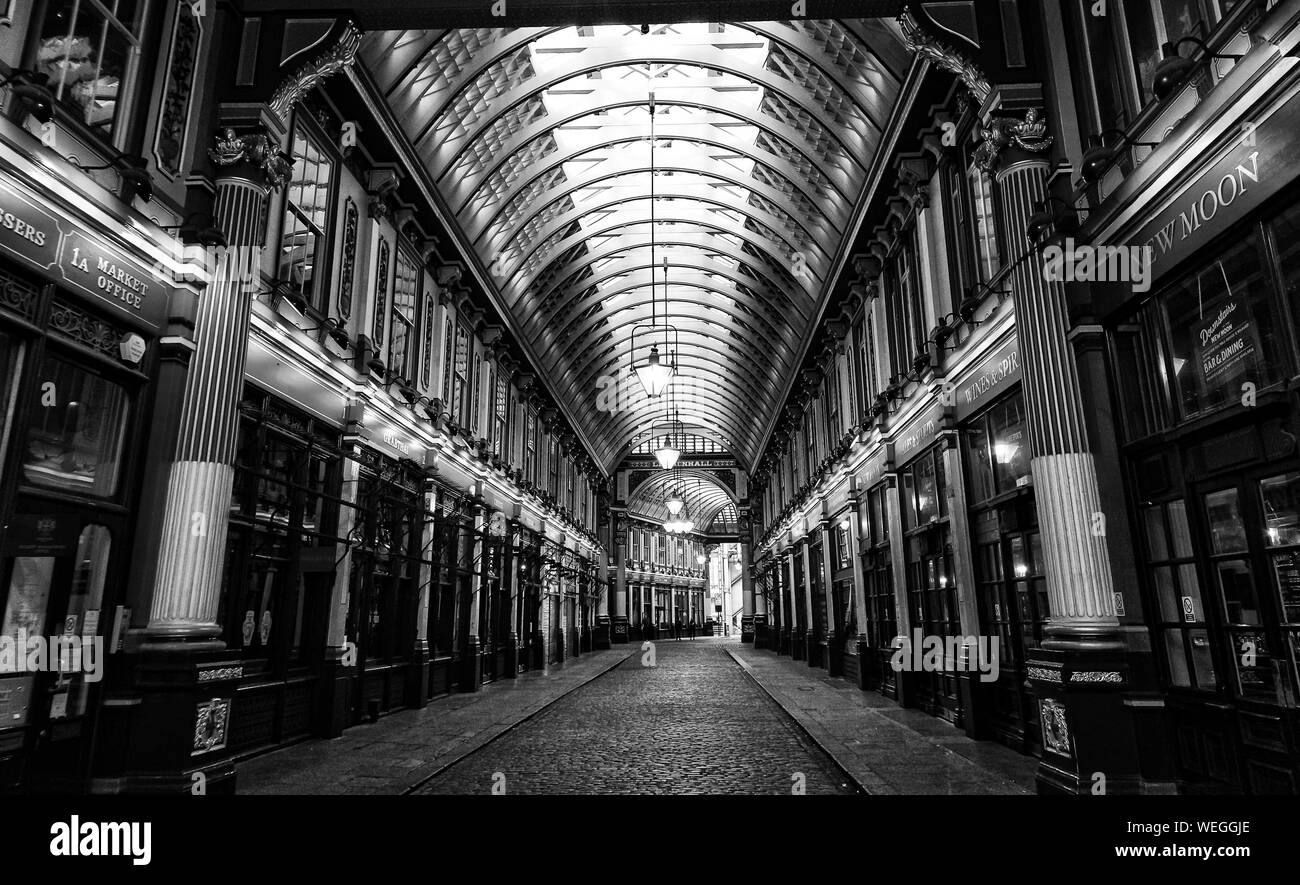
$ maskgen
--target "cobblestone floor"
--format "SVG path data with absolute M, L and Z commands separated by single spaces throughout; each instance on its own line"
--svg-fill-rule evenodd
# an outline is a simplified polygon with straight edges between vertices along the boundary
M 509 794 L 789 794 L 800 786 L 810 795 L 857 792 L 834 764 L 751 679 L 725 650 L 735 640 L 699 639 L 656 642 L 654 668 L 643 666 L 643 654 L 635 653 L 617 668 L 569 694 L 545 710 L 424 783 L 415 792 L 421 794 L 488 794 L 497 783 Z

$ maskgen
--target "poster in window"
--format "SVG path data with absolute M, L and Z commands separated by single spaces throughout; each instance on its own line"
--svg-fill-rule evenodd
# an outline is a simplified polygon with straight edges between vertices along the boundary
M 52 557 L 17 556 L 13 560 L 13 570 L 9 588 L 8 599 L 1 635 L 13 637 L 24 633 L 28 636 L 43 635 L 51 581 L 56 560 Z
M 1248 307 L 1240 300 L 1234 298 L 1221 305 L 1218 309 L 1206 314 L 1195 328 L 1194 351 L 1202 382 L 1207 391 L 1228 388 L 1238 378 L 1254 369 L 1257 357 L 1258 342 Z

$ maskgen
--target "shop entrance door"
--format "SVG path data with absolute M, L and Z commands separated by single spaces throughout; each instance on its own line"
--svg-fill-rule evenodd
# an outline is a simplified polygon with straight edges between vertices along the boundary
M 992 727 L 997 740 L 1025 753 L 1041 756 L 1041 735 L 1037 703 L 1026 677 L 1025 662 L 1027 651 L 1038 647 L 1048 608 L 1040 535 L 1036 527 L 1022 524 L 1016 514 L 1033 515 L 1032 502 L 1018 504 L 1014 500 L 1002 508 L 979 512 L 975 527 L 975 565 L 982 634 L 998 638 L 999 676 L 992 688 Z
M 1193 778 L 1220 780 L 1249 793 L 1300 793 L 1297 699 L 1297 665 L 1300 661 L 1300 471 L 1278 472 L 1276 468 L 1201 486 L 1196 491 L 1203 538 L 1200 582 L 1183 575 L 1172 598 L 1172 584 L 1157 583 L 1158 606 L 1178 612 L 1184 624 L 1208 627 L 1213 637 L 1212 651 L 1194 643 L 1205 631 L 1164 629 L 1169 678 L 1175 686 L 1190 683 L 1190 670 L 1196 667 L 1199 685 L 1209 679 L 1234 702 L 1230 711 L 1212 700 L 1177 704 L 1175 714 L 1186 728 L 1180 730 L 1180 764 Z
M 908 538 L 909 562 L 909 594 L 911 603 L 913 629 L 920 628 L 923 636 L 939 638 L 947 646 L 946 637 L 961 636 L 960 617 L 957 605 L 955 581 L 952 575 L 951 553 L 938 530 L 928 530 Z M 919 706 L 933 715 L 940 716 L 958 725 L 963 724 L 963 712 L 954 661 L 945 656 L 943 669 L 924 670 L 916 676 Z
M 0 747 L 21 747 L 16 771 L 5 772 L 4 786 L 13 783 L 15 773 L 24 788 L 38 793 L 78 790 L 88 777 L 92 726 L 115 624 L 124 632 L 126 612 L 118 619 L 115 603 L 120 597 L 118 577 L 127 539 L 119 516 L 19 497 L 0 550 L 0 587 L 4 588 L 3 633 L 14 657 L 0 673 Z

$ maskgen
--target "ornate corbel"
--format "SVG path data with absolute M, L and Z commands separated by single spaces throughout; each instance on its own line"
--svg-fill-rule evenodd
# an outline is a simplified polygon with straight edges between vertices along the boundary
M 927 59 L 940 68 L 956 75 L 978 101 L 982 104 L 992 92 L 991 86 L 981 69 L 961 52 L 928 33 L 916 18 L 909 7 L 905 7 L 897 20 L 906 46 L 909 51 Z
M 1001 152 L 1009 146 L 1031 154 L 1044 152 L 1053 144 L 1054 138 L 1046 133 L 1046 122 L 1041 119 L 1038 109 L 1031 107 L 1026 110 L 1023 121 L 1008 117 L 993 117 L 981 130 L 982 140 L 972 158 L 979 168 L 988 173 L 995 171 L 999 163 Z
M 344 26 L 337 39 L 327 48 L 301 65 L 280 84 L 273 94 L 268 106 L 282 121 L 288 121 L 294 104 L 327 77 L 353 64 L 361 42 L 361 32 L 354 23 L 349 21 Z
M 232 128 L 227 127 L 217 138 L 216 145 L 207 152 L 212 162 L 219 167 L 229 167 L 245 164 L 258 170 L 268 189 L 277 190 L 287 181 L 292 169 L 294 158 L 279 148 L 278 143 L 266 129 L 260 127 L 251 132 L 239 136 Z

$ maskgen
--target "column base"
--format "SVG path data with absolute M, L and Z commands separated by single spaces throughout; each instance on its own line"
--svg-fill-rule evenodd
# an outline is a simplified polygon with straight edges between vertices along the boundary
M 1027 670 L 1039 711 L 1043 750 L 1036 779 L 1039 793 L 1080 795 L 1117 794 L 1138 794 L 1144 792 L 1137 741 L 1130 709 L 1124 704 L 1125 696 L 1132 688 L 1129 667 L 1122 654 L 1038 649 L 1028 655 Z
M 235 770 L 231 760 L 230 725 L 240 713 L 236 690 L 243 673 L 243 659 L 224 651 L 197 651 L 198 644 L 180 652 L 175 645 L 165 652 L 155 647 L 125 654 L 118 677 L 107 687 L 99 715 L 99 736 L 91 771 L 91 792 L 191 794 L 235 792 Z
M 630 628 L 629 619 L 625 616 L 614 616 L 611 624 L 612 632 L 612 636 L 611 640 L 612 644 L 627 644 L 630 640 Z
M 347 666 L 337 657 L 323 663 L 317 686 L 317 693 L 312 726 L 312 736 L 322 738 L 332 738 L 340 736 L 351 721 L 351 701 L 357 675 L 357 666 Z M 334 654 L 342 649 L 331 649 Z
M 833 639 L 827 644 L 827 666 L 828 676 L 833 677 L 838 677 L 843 675 L 844 671 L 843 660 L 844 656 L 843 643 Z
M 474 636 L 470 636 L 463 651 L 459 666 L 458 691 L 462 693 L 471 693 L 479 691 L 482 686 L 482 672 L 481 651 L 478 638 Z
M 418 709 L 427 705 L 431 675 L 431 659 L 428 643 L 424 640 L 417 640 L 406 673 L 406 682 L 404 690 L 404 706 L 410 709 Z
M 800 661 L 806 659 L 806 635 L 796 631 L 792 631 L 789 638 L 790 642 L 790 653 L 793 660 Z
M 805 636 L 806 652 L 806 658 L 809 668 L 820 667 L 823 665 L 822 656 L 823 649 L 819 640 L 813 631 L 808 631 Z
M 513 679 L 518 677 L 520 660 L 518 637 L 513 632 L 508 634 L 505 641 L 504 664 L 504 672 L 501 677 Z

